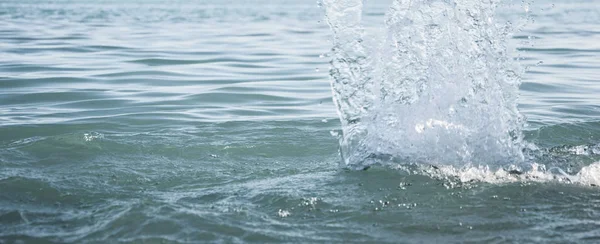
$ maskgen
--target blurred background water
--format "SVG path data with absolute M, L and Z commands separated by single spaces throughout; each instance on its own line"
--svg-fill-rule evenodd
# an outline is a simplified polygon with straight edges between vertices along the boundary
M 5 0 L 0 2 L 0 243 L 120 243 L 282 242 L 538 242 L 542 243 L 599 242 L 600 236 L 600 193 L 597 188 L 556 181 L 520 181 L 505 183 L 465 182 L 427 176 L 384 167 L 359 172 L 340 170 L 338 147 L 339 119 L 332 101 L 328 70 L 331 32 L 323 19 L 323 11 L 315 1 L 149 1 L 85 1 Z M 546 152 L 536 160 L 549 167 L 556 166 L 571 174 L 600 159 L 600 5 L 594 1 L 538 0 L 528 8 L 534 20 L 510 40 L 524 66 L 529 66 L 520 89 L 519 109 L 528 119 L 524 138 Z M 391 1 L 365 2 L 366 25 L 379 25 Z M 520 16 L 526 10 L 510 7 L 499 14 Z

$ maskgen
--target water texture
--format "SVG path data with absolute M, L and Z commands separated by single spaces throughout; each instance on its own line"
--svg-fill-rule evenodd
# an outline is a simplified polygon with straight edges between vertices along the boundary
M 599 25 L 600 7 L 592 1 L 539 1 L 528 3 L 455 1 L 460 8 L 445 17 L 436 13 L 453 9 L 452 1 L 413 1 L 413 9 L 406 11 L 402 1 L 252 1 L 86 1 L 0 0 L 0 243 L 214 243 L 277 242 L 326 243 L 359 242 L 397 243 L 468 242 L 535 243 L 596 243 L 600 237 L 599 177 L 600 145 Z M 386 161 L 365 171 L 345 170 L 347 156 L 340 157 L 340 143 L 353 127 L 370 132 L 360 155 L 367 158 L 361 166 Z M 353 64 L 348 81 L 364 85 L 351 100 L 340 99 L 344 92 L 329 71 L 344 52 Z M 475 21 L 469 13 L 513 23 Z M 446 142 L 432 142 L 440 127 L 450 129 L 443 137 Z M 479 49 L 460 45 L 485 36 Z M 338 17 L 344 28 L 336 29 L 331 15 L 349 9 Z M 484 98 L 499 106 L 490 110 L 479 101 Z M 453 19 L 451 31 L 441 30 L 439 25 Z M 397 137 L 401 130 L 426 137 Z M 394 59 L 404 49 L 415 58 Z M 408 43 L 405 34 L 428 37 Z M 474 130 L 458 138 L 460 126 Z M 483 85 L 479 93 L 469 93 L 477 82 Z M 469 157 L 460 156 L 458 146 L 472 153 Z M 407 79 L 406 86 L 396 86 L 396 78 Z M 446 114 L 451 105 L 457 110 L 454 118 Z M 385 118 L 401 123 L 396 131 Z M 463 74 L 443 68 L 464 67 Z M 465 95 L 469 107 L 458 106 Z M 483 125 L 502 125 L 496 128 L 481 129 Z M 408 142 L 418 146 L 405 152 Z M 519 79 L 505 74 L 513 69 Z M 517 161 L 519 168 L 504 167 Z M 422 23 L 432 24 L 429 29 L 421 29 Z M 481 57 L 469 60 L 464 54 Z M 396 69 L 407 64 L 411 69 Z

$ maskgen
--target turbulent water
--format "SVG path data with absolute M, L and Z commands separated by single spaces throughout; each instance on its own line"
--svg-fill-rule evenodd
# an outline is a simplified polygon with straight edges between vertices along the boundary
M 520 3 L 493 1 L 397 0 L 393 2 L 384 17 L 382 31 L 371 33 L 365 30 L 362 22 L 363 0 L 329 0 L 324 2 L 327 20 L 334 33 L 333 57 L 331 70 L 333 95 L 340 117 L 343 132 L 340 142 L 342 166 L 364 170 L 374 163 L 414 164 L 421 168 L 440 169 L 445 174 L 473 177 L 478 180 L 493 180 L 512 178 L 510 174 L 519 175 L 527 171 L 539 180 L 558 179 L 596 185 L 597 164 L 585 167 L 575 176 L 565 173 L 561 166 L 554 166 L 550 170 L 537 162 L 549 152 L 541 151 L 534 144 L 523 140 L 524 119 L 516 107 L 523 71 L 519 65 L 520 57 L 508 48 L 509 38 L 533 21 L 529 8 L 531 3 L 524 1 Z M 523 9 L 522 14 L 496 16 L 499 8 L 507 10 Z M 532 44 L 530 35 L 524 44 Z
M 597 242 L 600 238 L 600 109 L 600 44 L 600 7 L 592 1 L 545 0 L 532 2 L 411 0 L 252 1 L 95 1 L 0 0 L 0 243 L 136 243 L 337 242 L 424 243 L 438 242 L 567 243 Z
M 488 165 L 502 161 L 521 162 L 521 117 L 517 110 L 519 74 L 511 65 L 512 61 L 507 53 L 506 41 L 511 25 L 498 25 L 495 15 L 495 1 L 394 1 L 385 17 L 385 31 L 374 39 L 383 43 L 368 43 L 379 47 L 369 49 L 364 43 L 361 22 L 362 0 L 332 0 L 327 2 L 327 16 L 335 35 L 334 59 L 332 68 L 334 96 L 340 112 L 344 131 L 342 151 L 347 165 L 363 167 L 370 154 L 387 154 L 411 162 L 464 165 L 474 163 Z

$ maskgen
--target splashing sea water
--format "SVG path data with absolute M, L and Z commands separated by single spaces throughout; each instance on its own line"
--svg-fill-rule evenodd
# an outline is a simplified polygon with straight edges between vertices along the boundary
M 343 167 L 362 169 L 376 163 L 431 165 L 442 174 L 458 176 L 461 180 L 510 181 L 523 179 L 580 181 L 588 184 L 595 179 L 585 176 L 596 168 L 592 165 L 583 169 L 577 176 L 569 176 L 558 168 L 558 173 L 525 159 L 523 151 L 528 147 L 522 136 L 524 119 L 517 109 L 517 101 L 523 70 L 512 58 L 507 43 L 513 30 L 513 25 L 495 16 L 500 0 L 477 1 L 471 0 L 394 0 L 385 17 L 383 31 L 368 37 L 362 21 L 363 0 L 323 0 L 327 20 L 334 34 L 331 67 L 333 97 L 341 120 L 343 134 L 339 142 Z M 530 169 L 523 175 L 510 174 L 511 169 L 521 173 L 523 169 Z

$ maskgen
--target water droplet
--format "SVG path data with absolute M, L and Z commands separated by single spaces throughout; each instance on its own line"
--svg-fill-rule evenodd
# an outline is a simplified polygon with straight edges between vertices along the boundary
M 318 72 L 320 71 L 319 68 L 315 68 L 315 71 Z
M 284 218 L 289 216 L 292 214 L 289 211 L 280 209 L 278 211 L 278 216 L 282 218 Z

